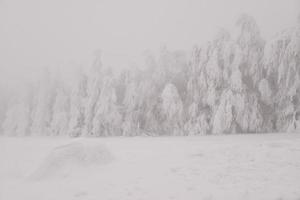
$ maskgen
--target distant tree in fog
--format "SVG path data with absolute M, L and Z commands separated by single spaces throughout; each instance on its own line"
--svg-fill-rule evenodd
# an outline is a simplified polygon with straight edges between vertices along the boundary
M 41 80 L 39 81 L 39 85 L 33 101 L 34 103 L 34 107 L 32 113 L 32 123 L 30 132 L 34 135 L 49 135 L 51 132 L 51 124 L 53 112 L 53 108 L 55 97 L 55 85 L 54 80 L 51 76 L 49 70 L 45 70 L 43 73 Z
M 84 129 L 85 123 L 85 113 L 87 98 L 87 77 L 82 71 L 78 70 L 76 74 L 76 80 L 71 90 L 70 105 L 70 117 L 69 123 L 68 125 L 69 135 L 74 136 L 80 136 L 82 133 Z
M 122 120 L 121 115 L 116 104 L 117 100 L 116 94 L 115 90 L 113 86 L 113 81 L 111 77 L 105 77 L 103 80 L 103 85 L 102 87 L 100 96 L 95 108 L 95 115 L 93 121 L 93 125 L 92 136 L 107 136 L 120 135 L 121 133 L 121 124 Z
M 56 95 L 53 107 L 53 115 L 51 123 L 51 130 L 53 135 L 65 135 L 68 133 L 69 115 L 70 104 L 69 103 L 69 95 L 65 89 L 59 87 L 56 92 Z
M 164 121 L 162 122 L 162 126 L 163 126 L 165 130 L 165 134 L 183 135 L 182 134 L 182 129 L 181 131 L 182 123 L 182 118 L 183 106 L 181 98 L 178 93 L 178 91 L 175 85 L 168 83 L 170 84 L 167 84 L 162 92 L 161 96 L 162 102 L 162 112 L 164 116 Z
M 90 71 L 89 72 L 88 76 L 87 89 L 87 97 L 85 111 L 85 118 L 84 116 L 85 124 L 83 134 L 87 136 L 88 135 L 90 135 L 93 129 L 93 122 L 95 114 L 95 108 L 99 97 L 101 92 L 102 82 L 102 77 L 103 67 L 101 59 L 101 52 L 97 52 L 95 56 L 94 62 Z

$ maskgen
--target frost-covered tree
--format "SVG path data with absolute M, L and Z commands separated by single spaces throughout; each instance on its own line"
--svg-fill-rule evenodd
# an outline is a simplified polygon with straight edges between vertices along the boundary
M 189 70 L 188 75 L 189 79 L 187 82 L 186 93 L 187 97 L 186 97 L 184 113 L 184 124 L 183 128 L 186 135 L 207 134 L 210 127 L 209 118 L 209 112 L 206 112 L 203 108 L 207 101 L 203 101 L 203 99 L 208 93 L 208 83 L 207 76 L 204 75 L 206 71 L 203 66 L 205 62 L 202 54 L 205 50 L 198 47 L 194 47 L 190 60 L 188 71 Z M 211 101 L 214 102 L 214 100 Z
M 231 91 L 229 89 L 222 94 L 220 101 L 220 103 L 216 111 L 213 121 L 213 134 L 217 134 L 228 133 L 232 132 L 232 127 L 234 119 L 233 110 L 233 95 Z
M 5 119 L 2 125 L 2 128 L 5 135 L 16 135 L 17 126 L 17 122 L 16 120 L 18 116 L 18 107 L 19 106 L 15 105 L 9 108 L 6 113 Z
M 7 88 L 2 85 L 0 85 L 0 126 L 0 135 L 2 135 L 4 134 L 3 125 L 4 122 L 6 117 L 6 114 L 10 108 L 12 95 Z
M 269 82 L 265 78 L 261 80 L 258 87 L 260 96 L 261 96 L 262 101 L 263 101 L 267 104 L 271 104 L 272 100 L 271 98 L 272 96 L 272 91 L 270 87 Z
M 242 95 L 240 101 L 238 102 L 242 102 L 242 106 L 236 106 L 236 120 L 241 130 L 241 132 L 248 132 L 246 133 L 252 132 L 257 133 L 261 132 L 262 128 L 263 119 L 262 117 L 260 108 L 257 96 L 255 93 L 247 93 Z
M 39 87 L 38 88 L 37 93 L 34 98 L 34 106 L 32 114 L 32 124 L 30 132 L 34 135 L 49 135 L 51 132 L 51 124 L 53 111 L 53 107 L 55 98 L 55 86 L 53 78 L 52 78 L 50 73 L 47 69 L 43 74 L 42 79 L 39 83 Z
M 99 96 L 100 96 L 102 84 L 102 80 L 103 66 L 101 60 L 101 53 L 102 52 L 98 51 L 95 54 L 95 59 L 89 74 L 88 75 L 87 100 L 85 110 L 85 126 L 84 135 L 88 136 L 92 134 L 93 126 L 93 122 L 95 114 L 95 108 L 97 104 Z
M 138 93 L 140 97 L 138 104 L 139 112 L 139 128 L 142 134 L 153 135 L 157 135 L 162 133 L 161 127 L 160 124 L 161 120 L 162 112 L 159 99 L 158 90 L 155 86 L 154 82 L 150 80 L 144 80 L 139 84 Z
M 108 77 L 105 77 L 103 81 L 103 86 L 101 90 L 101 93 L 97 102 L 95 109 L 95 116 L 93 120 L 93 128 L 91 134 L 93 136 L 113 136 L 120 135 L 121 133 L 121 122 L 122 118 L 120 113 L 119 112 L 117 104 L 116 106 L 117 99 L 113 82 L 112 78 Z
M 31 84 L 26 84 L 23 86 L 21 86 L 21 89 L 19 93 L 15 95 L 15 97 L 10 99 L 13 101 L 12 106 L 8 108 L 5 119 L 2 125 L 2 128 L 5 135 L 10 135 L 10 136 L 14 135 L 19 136 L 25 136 L 30 134 L 30 129 L 32 121 L 31 116 L 31 114 L 33 106 L 33 98 L 34 92 Z
M 264 45 L 264 41 L 260 35 L 259 27 L 258 27 L 254 18 L 246 14 L 242 14 L 238 19 L 236 23 L 236 41 L 238 46 L 241 50 L 242 54 L 242 59 L 239 67 L 244 75 L 244 79 L 246 84 L 250 87 L 256 87 L 262 75 L 262 71 L 261 62 L 263 55 Z
M 211 111 L 208 107 L 204 108 L 199 108 L 199 105 L 195 104 L 197 103 L 193 103 L 189 106 L 188 111 L 188 119 L 185 123 L 184 126 L 184 130 L 186 135 L 204 135 L 210 133 L 211 125 L 210 123 L 211 117 L 210 115 Z
M 70 103 L 70 110 L 69 131 L 69 135 L 74 136 L 79 136 L 82 134 L 85 124 L 85 111 L 87 100 L 86 102 L 87 96 L 87 78 L 85 74 L 80 70 L 81 71 L 78 71 L 76 80 L 75 87 L 72 88 Z
M 206 73 L 209 84 L 210 87 L 217 88 L 221 87 L 222 81 L 222 70 L 219 65 L 218 60 L 218 52 L 217 50 L 213 50 L 213 51 L 208 62 L 206 66 Z
M 124 99 L 123 104 L 125 108 L 124 122 L 123 123 L 122 128 L 123 134 L 124 136 L 137 135 L 139 131 L 139 100 L 138 87 L 136 82 L 132 81 L 130 81 L 127 85 Z
M 297 99 L 299 99 L 299 81 L 298 83 L 300 72 L 300 25 L 298 22 L 298 25 L 294 27 L 284 31 L 279 34 L 272 40 L 268 42 L 265 49 L 264 66 L 266 77 L 265 77 L 268 82 L 270 86 L 273 101 L 268 104 L 273 108 L 274 112 L 269 114 L 275 117 L 275 129 L 278 131 L 286 131 L 292 127 L 294 123 L 296 114 L 298 112 L 299 102 Z
M 162 110 L 165 117 L 163 124 L 166 134 L 168 134 L 181 135 L 182 133 L 181 126 L 182 128 L 182 119 L 183 105 L 181 99 L 181 98 L 178 93 L 177 88 L 172 84 L 167 84 L 164 89 L 161 95 L 162 101 Z
M 58 88 L 57 90 L 55 99 L 53 107 L 53 113 L 51 125 L 52 134 L 55 135 L 67 135 L 69 119 L 69 106 L 70 108 L 69 99 L 69 95 L 66 90 L 67 89 L 62 88 Z

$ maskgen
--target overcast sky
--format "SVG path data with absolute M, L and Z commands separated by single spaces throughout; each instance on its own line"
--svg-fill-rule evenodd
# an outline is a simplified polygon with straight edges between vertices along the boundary
M 233 26 L 238 15 L 242 13 L 248 13 L 256 19 L 264 38 L 269 38 L 277 32 L 294 25 L 300 10 L 300 0 L 14 0 L 13 0 L 0 0 L 0 83 L 7 84 L 17 79 L 29 77 L 35 71 L 45 66 L 57 66 L 63 63 L 79 63 L 84 61 L 88 56 L 92 55 L 95 49 L 101 49 L 114 65 L 122 63 L 122 59 L 134 57 L 146 49 L 154 50 L 165 44 L 172 49 L 189 49 L 194 45 L 210 39 L 220 27 L 229 29 Z

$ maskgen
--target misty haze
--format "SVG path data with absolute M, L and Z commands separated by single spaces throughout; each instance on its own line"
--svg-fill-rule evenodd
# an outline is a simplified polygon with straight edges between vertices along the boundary
M 294 0 L 123 0 L 26 0 L 0 0 L 0 200 L 86 200 L 139 200 L 194 200 L 235 199 L 300 200 L 300 0 Z

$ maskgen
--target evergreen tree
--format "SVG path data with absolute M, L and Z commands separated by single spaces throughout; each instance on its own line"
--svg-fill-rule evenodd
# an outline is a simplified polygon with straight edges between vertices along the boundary
M 77 73 L 76 83 L 74 84 L 75 86 L 72 90 L 70 104 L 70 112 L 69 131 L 69 135 L 74 136 L 78 136 L 82 135 L 82 133 L 85 127 L 85 112 L 87 100 L 87 78 L 85 74 L 80 70 Z
M 162 111 L 164 115 L 165 120 L 163 122 L 163 126 L 166 134 L 181 135 L 182 133 L 181 126 L 182 128 L 182 119 L 183 105 L 181 99 L 179 95 L 176 87 L 172 84 L 167 84 L 164 89 L 161 95 L 162 101 Z
M 115 90 L 113 84 L 113 80 L 109 77 L 105 77 L 103 81 L 103 88 L 101 89 L 101 93 L 95 108 L 95 116 L 93 120 L 93 128 L 91 134 L 93 136 L 113 136 L 120 135 L 121 133 L 121 121 L 122 119 L 117 106 L 116 103 L 117 102 Z
M 42 80 L 39 82 L 39 86 L 37 92 L 37 93 L 34 98 L 34 104 L 35 106 L 32 113 L 32 124 L 30 132 L 34 135 L 49 135 L 51 132 L 51 124 L 53 111 L 53 107 L 55 98 L 55 85 L 50 73 L 47 69 L 46 71 L 43 72 Z

